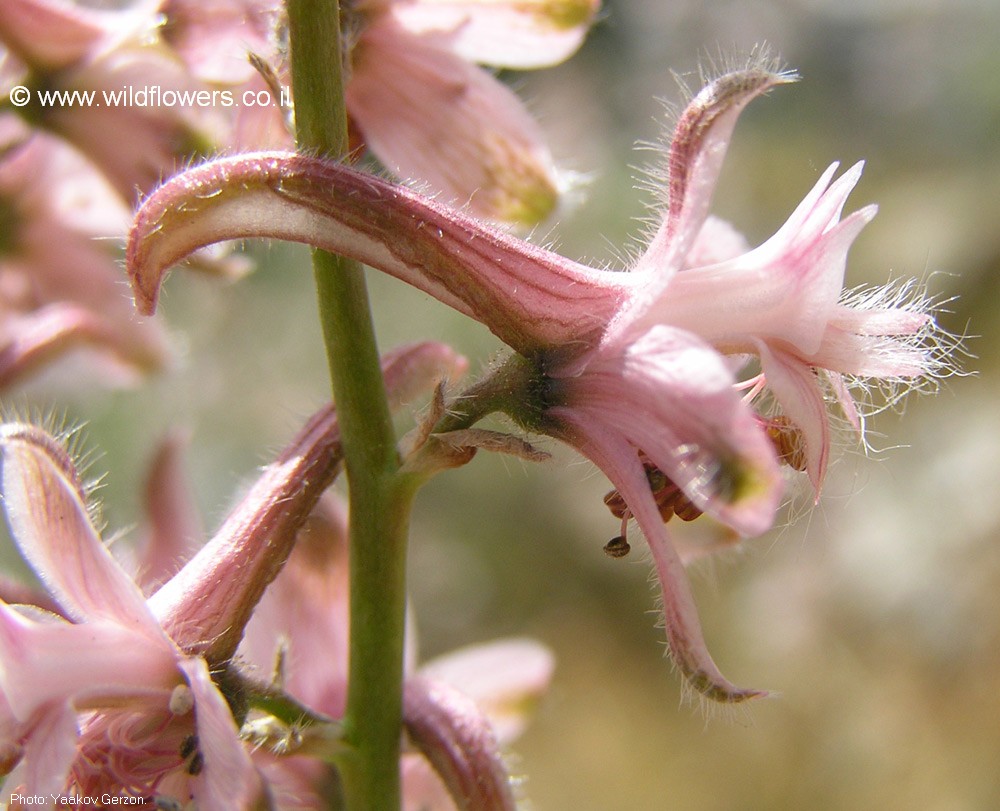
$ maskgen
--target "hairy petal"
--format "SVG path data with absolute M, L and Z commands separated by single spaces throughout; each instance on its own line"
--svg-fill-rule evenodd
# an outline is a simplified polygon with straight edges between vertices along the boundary
M 5 604 L 0 603 L 0 649 L 4 664 L 0 666 L 0 686 L 19 720 L 24 721 L 45 705 L 72 697 L 77 704 L 93 698 L 99 705 L 102 696 L 139 695 L 168 690 L 180 680 L 175 665 L 175 652 L 167 641 L 131 631 L 111 622 L 101 621 L 73 624 L 58 620 L 43 622 L 28 619 Z
M 655 326 L 637 340 L 620 348 L 606 347 L 592 354 L 585 369 L 577 373 L 572 363 L 567 372 L 554 372 L 554 389 L 559 405 L 550 409 L 547 415 L 569 427 L 566 435 L 554 434 L 575 446 L 578 436 L 590 437 L 601 434 L 634 453 L 641 450 L 702 509 L 747 535 L 758 534 L 770 527 L 783 487 L 771 443 L 766 439 L 749 410 L 732 389 L 733 377 L 722 356 L 694 335 L 672 327 Z
M 597 464 L 624 498 L 644 535 L 652 553 L 661 590 L 664 627 L 671 658 L 689 684 L 700 694 L 723 703 L 735 703 L 767 695 L 759 690 L 739 688 L 723 676 L 709 654 L 683 564 L 672 544 L 650 491 L 643 467 L 637 455 L 611 442 L 599 431 L 584 438 L 578 447 L 581 452 Z
M 778 232 L 757 249 L 719 264 L 687 270 L 675 277 L 664 291 L 661 299 L 649 311 L 646 320 L 657 320 L 690 329 L 725 352 L 752 352 L 752 338 L 783 342 L 794 347 L 801 356 L 808 359 L 820 349 L 826 327 L 838 311 L 838 301 L 843 285 L 848 250 L 860 232 L 876 213 L 872 205 L 839 220 L 846 199 L 860 177 L 862 166 L 859 162 L 831 185 L 837 163 L 828 169 Z
M 297 241 L 349 256 L 405 281 L 487 325 L 503 341 L 525 355 L 556 343 L 578 353 L 594 345 L 608 321 L 636 282 L 628 274 L 596 271 L 526 242 L 422 196 L 335 162 L 287 153 L 256 153 L 212 162 L 180 174 L 159 188 L 139 210 L 128 241 L 127 264 L 138 309 L 146 315 L 154 311 L 162 278 L 171 267 L 199 248 L 224 240 L 257 237 Z
M 712 81 L 694 97 L 681 115 L 670 142 L 666 168 L 667 194 L 666 207 L 662 221 L 634 270 L 650 277 L 641 295 L 621 318 L 623 326 L 635 321 L 651 306 L 676 272 L 680 270 L 707 217 L 712 196 L 736 121 L 743 108 L 753 99 L 775 86 L 793 80 L 792 76 L 777 72 L 765 65 L 727 73 Z
M 45 585 L 69 616 L 78 620 L 110 620 L 136 632 L 163 638 L 159 625 L 148 609 L 139 589 L 102 542 L 87 513 L 76 472 L 66 452 L 42 430 L 29 425 L 9 424 L 0 428 L 0 449 L 3 459 L 3 489 L 8 519 L 19 549 Z
M 806 470 L 818 498 L 828 463 L 830 444 L 829 418 L 817 370 L 798 361 L 791 355 L 776 349 L 772 350 L 765 342 L 759 340 L 758 348 L 762 369 L 768 384 L 781 406 L 782 413 L 790 419 L 802 434 L 806 455 Z
M 411 739 L 432 764 L 447 787 L 459 811 L 515 811 L 516 805 L 506 770 L 502 762 L 490 724 L 473 701 L 458 690 L 443 683 L 415 677 L 405 681 L 403 702 L 404 724 Z

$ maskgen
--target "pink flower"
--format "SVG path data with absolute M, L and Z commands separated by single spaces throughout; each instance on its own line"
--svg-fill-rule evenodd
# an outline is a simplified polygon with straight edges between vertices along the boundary
M 0 600 L 0 764 L 7 773 L 6 791 L 48 795 L 71 792 L 92 797 L 107 793 L 197 801 L 202 809 L 252 808 L 268 791 L 238 734 L 244 711 L 237 700 L 239 677 L 229 666 L 254 608 L 285 562 L 300 526 L 340 468 L 341 453 L 336 413 L 329 406 L 314 416 L 277 460 L 268 467 L 211 540 L 147 599 L 113 556 L 94 527 L 78 472 L 61 444 L 40 429 L 15 423 L 0 427 L 4 501 L 15 542 L 52 597 L 62 616 L 51 615 L 35 606 L 12 606 Z M 464 363 L 452 351 L 439 344 L 421 344 L 395 351 L 384 363 L 387 388 L 395 398 L 408 397 Z M 186 539 L 169 537 L 178 528 L 153 502 L 151 509 L 162 543 L 177 552 Z M 170 485 L 170 465 L 156 473 L 159 485 Z M 175 491 L 165 497 L 183 510 L 183 498 Z M 160 580 L 160 573 L 146 567 L 149 581 Z
M 782 414 L 798 431 L 804 465 L 818 495 L 829 457 L 830 433 L 827 399 L 838 401 L 849 421 L 860 432 L 862 427 L 856 405 L 846 381 L 872 377 L 885 382 L 916 380 L 939 371 L 942 360 L 932 335 L 934 327 L 926 301 L 919 294 L 907 300 L 908 288 L 897 285 L 874 291 L 843 291 L 847 252 L 859 232 L 874 217 L 877 207 L 870 205 L 840 219 L 847 196 L 860 179 L 862 164 L 858 163 L 831 184 L 838 164 L 827 170 L 782 228 L 760 247 L 705 266 L 686 269 L 675 275 L 633 329 L 640 332 L 646 323 L 670 323 L 692 331 L 726 354 L 758 356 L 761 368 L 756 390 L 767 385 Z
M 513 740 L 525 726 L 529 706 L 545 691 L 554 663 L 546 648 L 529 640 L 507 640 L 461 650 L 418 668 L 410 629 L 403 717 L 410 739 L 422 753 L 404 753 L 402 764 L 404 808 L 410 811 L 452 811 L 455 807 L 471 809 L 514 809 L 513 793 L 497 747 Z M 308 521 L 286 566 L 264 596 L 249 625 L 240 650 L 242 660 L 268 678 L 276 677 L 284 690 L 313 711 L 334 719 L 343 716 L 348 674 L 348 588 L 346 511 L 339 501 L 328 494 Z M 293 753 L 277 757 L 266 754 L 269 745 L 283 752 L 294 731 L 275 729 L 275 720 L 267 716 L 248 722 L 260 746 L 258 759 L 281 807 L 310 809 L 322 806 L 329 783 L 328 767 Z M 281 662 L 274 677 L 275 662 Z
M 124 231 L 128 214 L 101 178 L 70 150 L 47 135 L 29 135 L 7 116 L 0 118 L 0 350 L 0 391 L 20 382 L 46 364 L 79 347 L 87 348 L 103 379 L 121 382 L 162 365 L 166 359 L 165 340 L 156 321 L 138 322 L 121 287 L 121 274 L 107 238 Z
M 684 513 L 708 512 L 742 534 L 757 534 L 769 528 L 783 492 L 778 460 L 807 469 L 818 486 L 827 454 L 825 397 L 816 375 L 828 379 L 838 402 L 852 408 L 840 379 L 844 374 L 916 380 L 938 373 L 943 362 L 936 350 L 936 328 L 919 295 L 912 303 L 872 295 L 838 302 L 848 247 L 874 211 L 868 207 L 840 222 L 841 209 L 858 173 L 850 173 L 828 190 L 827 174 L 776 236 L 759 249 L 733 258 L 740 238 L 708 216 L 712 194 L 737 117 L 748 101 L 791 78 L 761 61 L 717 78 L 692 99 L 677 122 L 666 159 L 664 214 L 647 247 L 628 273 L 589 268 L 500 232 L 438 204 L 338 164 L 277 153 L 243 156 L 196 168 L 159 189 L 138 213 L 127 254 L 139 309 L 151 313 L 164 271 L 195 248 L 223 239 L 258 236 L 298 240 L 356 258 L 408 282 L 483 323 L 520 354 L 502 370 L 516 396 L 502 407 L 526 428 L 563 439 L 597 463 L 611 479 L 625 505 L 619 514 L 625 522 L 634 516 L 650 544 L 663 591 L 667 636 L 677 665 L 699 691 L 719 700 L 738 701 L 760 693 L 736 688 L 722 677 L 706 651 L 682 566 L 662 524 L 678 504 Z M 736 380 L 733 370 L 748 352 L 757 356 L 781 413 L 757 415 L 738 391 L 753 384 Z M 706 241 L 712 233 L 724 233 L 723 249 Z M 694 257 L 726 262 L 692 268 Z
M 106 792 L 147 797 L 160 793 L 195 798 L 203 809 L 247 808 L 262 786 L 242 744 L 226 698 L 213 682 L 204 658 L 187 654 L 166 632 L 138 589 L 113 558 L 91 523 L 79 478 L 64 450 L 40 429 L 14 424 L 2 428 L 4 502 L 17 545 L 71 620 L 46 616 L 0 603 L 0 686 L 4 698 L 0 705 L 0 749 L 11 753 L 5 767 L 21 762 L 4 783 L 9 794 L 100 796 Z M 196 741 L 190 752 L 183 751 L 188 740 Z

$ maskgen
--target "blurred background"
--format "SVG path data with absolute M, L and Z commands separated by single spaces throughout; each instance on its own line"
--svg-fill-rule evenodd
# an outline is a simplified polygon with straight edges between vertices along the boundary
M 936 396 L 911 396 L 902 415 L 886 413 L 871 421 L 871 454 L 850 446 L 833 467 L 820 505 L 800 499 L 774 532 L 691 570 L 710 648 L 724 672 L 739 683 L 780 693 L 744 711 L 708 715 L 682 700 L 678 679 L 666 660 L 641 542 L 626 560 L 609 560 L 600 548 L 619 528 L 600 500 L 609 487 L 602 476 L 566 450 L 542 466 L 481 455 L 467 468 L 438 477 L 419 497 L 411 545 L 412 585 L 423 658 L 500 636 L 532 636 L 553 647 L 559 662 L 554 685 L 511 760 L 536 811 L 729 811 L 733 809 L 910 809 L 960 811 L 1000 808 L 1000 424 L 995 403 L 1000 399 L 1000 6 L 991 0 L 604 0 L 603 18 L 575 59 L 550 71 L 508 77 L 542 122 L 561 166 L 585 176 L 581 198 L 538 236 L 573 258 L 608 263 L 636 238 L 649 196 L 637 188 L 638 169 L 656 156 L 633 148 L 662 136 L 665 102 L 683 100 L 674 72 L 698 87 L 698 67 L 765 42 L 803 79 L 752 104 L 737 127 L 714 207 L 757 244 L 773 233 L 830 162 L 868 162 L 848 210 L 876 200 L 881 211 L 851 250 L 849 286 L 915 275 L 947 304 L 940 321 L 977 357 L 959 360 L 974 376 L 947 379 Z M 86 445 L 100 452 L 90 472 L 104 475 L 105 518 L 113 531 L 142 523 L 141 482 L 157 441 L 178 424 L 192 437 L 187 467 L 209 531 L 216 527 L 239 490 L 327 396 L 326 370 L 304 250 L 278 244 L 252 248 L 261 268 L 236 286 L 179 273 L 165 288 L 162 306 L 179 348 L 176 369 L 136 390 L 67 394 L 40 380 L 25 395 L 33 404 L 59 404 L 69 422 L 85 422 Z M 418 293 L 371 274 L 382 347 L 428 338 L 450 341 L 481 370 L 501 348 L 488 332 Z

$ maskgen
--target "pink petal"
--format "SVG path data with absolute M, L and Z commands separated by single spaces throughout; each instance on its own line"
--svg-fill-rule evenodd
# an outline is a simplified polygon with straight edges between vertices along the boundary
M 507 639 L 464 648 L 427 662 L 420 669 L 420 675 L 425 678 L 450 684 L 469 696 L 489 719 L 499 742 L 504 744 L 517 738 L 526 726 L 531 709 L 548 688 L 555 666 L 554 656 L 548 648 L 531 639 Z
M 460 205 L 468 205 L 473 212 L 492 219 L 533 224 L 545 218 L 553 210 L 559 194 L 552 161 L 538 128 L 514 94 L 492 77 L 457 56 L 407 33 L 388 15 L 368 27 L 353 52 L 352 77 L 347 89 L 347 109 L 362 131 L 366 144 L 391 172 L 402 178 L 424 181 Z
M 448 48 L 467 61 L 509 68 L 526 69 L 546 67 L 564 61 L 579 48 L 600 6 L 600 0 L 574 0 L 570 2 L 552 3 L 545 0 L 421 0 L 415 3 L 396 3 L 390 11 L 403 27 L 415 35 L 435 35 L 444 40 Z
M 74 348 L 85 347 L 101 350 L 111 359 L 133 371 L 148 371 L 160 365 L 163 359 L 132 338 L 123 334 L 101 315 L 74 304 L 54 303 L 22 316 L 14 318 L 8 317 L 6 327 L 12 334 L 12 339 L 0 346 L 0 390 L 14 385 L 54 359 L 67 353 Z
M 81 486 L 69 456 L 51 437 L 33 426 L 9 424 L 0 428 L 0 449 L 3 455 L 3 490 L 6 509 L 13 536 L 21 552 L 45 585 L 69 616 L 81 620 L 103 619 L 115 622 L 135 632 L 162 640 L 162 633 L 137 586 L 116 561 L 93 527 L 82 499 Z
M 716 265 L 690 269 L 675 277 L 663 292 L 660 299 L 633 328 L 638 330 L 645 322 L 669 323 L 691 330 L 727 353 L 752 352 L 752 339 L 779 340 L 792 345 L 806 357 L 819 350 L 827 324 L 836 312 L 844 277 L 848 250 L 862 228 L 875 215 L 874 207 L 867 207 L 838 222 L 846 197 L 860 176 L 860 163 L 827 188 L 836 164 L 825 174 L 776 235 L 755 250 Z
M 418 754 L 405 754 L 401 757 L 402 811 L 455 811 L 456 806 L 441 778 L 425 758 Z
M 189 67 L 199 78 L 212 83 L 240 84 L 249 80 L 257 74 L 248 59 L 248 52 L 254 52 L 262 56 L 269 56 L 275 48 L 272 39 L 278 24 L 278 4 L 271 0 L 164 0 L 161 7 L 165 22 L 161 31 L 165 40 L 180 53 Z
M 693 597 L 682 562 L 672 544 L 650 491 L 643 467 L 634 451 L 615 446 L 599 433 L 589 437 L 579 450 L 597 464 L 624 498 L 644 535 L 652 553 L 661 590 L 665 632 L 671 658 L 691 687 L 705 697 L 724 703 L 737 703 L 766 695 L 763 691 L 738 687 L 724 677 L 712 659 L 705 643 Z
M 801 432 L 805 446 L 807 471 L 817 497 L 821 489 L 828 462 L 830 445 L 829 418 L 816 370 L 788 353 L 771 348 L 761 340 L 758 346 L 762 369 L 768 383 L 783 412 Z
M 488 722 L 470 698 L 443 683 L 413 677 L 405 683 L 403 709 L 405 726 L 412 741 L 432 764 L 447 787 L 459 811 L 514 811 L 516 807 L 509 779 Z
M 748 252 L 750 247 L 746 239 L 732 224 L 713 215 L 708 215 L 684 260 L 684 269 L 697 268 L 726 261 Z
M 32 721 L 31 729 L 25 742 L 24 756 L 19 767 L 4 780 L 4 793 L 8 795 L 20 789 L 21 794 L 42 796 L 48 800 L 46 805 L 17 806 L 12 804 L 11 808 L 51 808 L 51 795 L 62 795 L 68 778 L 71 765 L 76 754 L 78 733 L 76 712 L 66 701 L 45 707 Z
M 21 59 L 33 68 L 60 69 L 81 59 L 100 42 L 106 31 L 100 12 L 83 9 L 73 5 L 45 0 L 5 0 L 0 6 L 0 40 Z
M 732 389 L 733 377 L 724 358 L 696 336 L 671 327 L 656 326 L 625 347 L 606 347 L 592 354 L 582 372 L 574 362 L 565 372 L 556 369 L 551 373 L 558 381 L 560 405 L 549 410 L 548 415 L 573 427 L 567 440 L 574 445 L 578 436 L 589 438 L 601 434 L 624 447 L 642 451 L 702 509 L 747 535 L 754 535 L 770 527 L 783 489 L 771 442 L 763 434 L 753 415 Z
M 199 749 L 204 757 L 203 771 L 195 780 L 195 798 L 201 811 L 226 811 L 255 808 L 265 795 L 266 790 L 245 746 L 239 737 L 239 732 L 228 703 L 212 680 L 206 662 L 200 658 L 188 658 L 180 660 L 179 665 L 186 675 L 195 700 L 195 717 Z
M 24 721 L 45 705 L 73 700 L 77 706 L 91 700 L 102 706 L 124 697 L 167 691 L 178 682 L 174 650 L 167 641 L 129 630 L 111 622 L 101 621 L 73 624 L 57 620 L 42 622 L 27 619 L 5 604 L 0 603 L 0 651 L 3 655 L 3 663 L 0 667 L 0 685 L 18 719 Z
M 636 300 L 631 310 L 622 316 L 622 325 L 636 321 L 645 313 L 682 265 L 706 219 L 714 190 L 737 118 L 749 101 L 778 85 L 790 81 L 795 77 L 775 72 L 763 64 L 725 74 L 710 83 L 695 96 L 681 115 L 670 143 L 666 166 L 666 208 L 662 222 L 634 270 L 651 277 L 642 297 Z

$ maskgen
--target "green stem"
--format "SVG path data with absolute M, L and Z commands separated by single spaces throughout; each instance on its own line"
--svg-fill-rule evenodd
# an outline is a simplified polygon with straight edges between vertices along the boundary
M 386 400 L 363 271 L 359 264 L 315 249 L 313 259 L 320 313 L 343 440 L 346 473 L 350 487 L 350 654 L 347 704 L 343 723 L 345 752 L 338 760 L 348 811 L 397 811 L 400 805 L 399 768 L 402 709 L 403 648 L 405 621 L 405 564 L 409 509 L 413 495 L 412 485 L 399 478 L 395 439 Z M 337 0 L 287 0 L 297 139 L 301 150 L 340 157 L 347 153 L 347 117 L 344 99 L 339 7 Z

